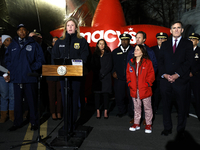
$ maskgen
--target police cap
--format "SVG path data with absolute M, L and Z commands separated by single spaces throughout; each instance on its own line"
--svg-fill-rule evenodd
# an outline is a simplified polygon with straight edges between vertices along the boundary
M 122 34 L 118 37 L 122 40 L 129 40 L 133 37 L 129 34 L 125 33 Z
M 196 33 L 192 33 L 189 35 L 189 39 L 195 39 L 199 40 L 200 39 L 200 35 Z
M 40 30 L 35 29 L 31 32 L 34 32 L 36 35 L 41 36 L 42 36 L 42 34 Z
M 158 39 L 167 39 L 168 37 L 168 35 L 166 33 L 162 32 L 158 33 L 156 35 L 157 40 Z
M 27 29 L 26 25 L 24 24 L 20 24 L 17 26 L 17 30 L 21 28 L 22 27 L 26 28 Z

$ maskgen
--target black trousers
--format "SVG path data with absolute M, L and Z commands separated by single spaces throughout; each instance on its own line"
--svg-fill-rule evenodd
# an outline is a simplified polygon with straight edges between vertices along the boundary
M 109 106 L 109 93 L 94 93 L 95 99 L 95 108 L 98 109 L 100 108 L 101 100 L 102 96 L 103 97 L 104 105 L 104 109 L 108 110 Z
M 196 114 L 200 120 L 200 79 L 198 77 L 194 76 L 190 78 L 190 85 L 188 93 L 189 95 L 189 101 L 190 99 L 189 104 L 190 106 L 190 103 L 194 104 L 195 109 L 196 113 Z M 194 101 L 191 96 L 191 91 L 192 91 L 194 96 Z M 189 108 L 188 109 L 189 111 Z
M 153 91 L 152 102 L 152 106 L 154 114 L 158 109 L 159 105 L 159 104 L 161 100 L 160 85 L 160 79 L 156 79 L 153 84 L 152 91 Z
M 38 84 L 36 83 L 30 83 L 18 84 L 14 83 L 14 95 L 15 99 L 14 108 L 14 117 L 15 117 L 14 121 L 14 125 L 19 126 L 22 124 L 23 120 L 23 98 L 25 98 L 27 100 L 30 112 L 30 123 L 35 125 L 38 124 L 38 110 L 37 106 L 38 102 L 38 95 L 37 88 Z
M 125 80 L 114 79 L 114 87 L 115 97 L 116 105 L 118 108 L 119 115 L 120 114 L 122 114 L 127 112 L 127 103 L 128 105 L 128 111 L 129 115 L 134 115 L 134 110 L 133 103 L 132 99 L 130 95 L 130 90 Z
M 173 126 L 172 124 L 171 115 L 171 107 L 173 96 L 174 93 L 175 95 L 175 96 L 178 108 L 178 119 L 177 132 L 180 132 L 185 130 L 186 123 L 187 117 L 187 106 L 188 102 L 187 97 L 187 92 L 189 84 L 189 82 L 185 83 L 184 84 L 177 81 L 176 81 L 173 83 L 168 82 L 166 79 L 161 79 L 160 82 L 160 88 L 162 97 L 163 107 L 163 119 L 164 129 L 167 130 L 171 130 Z

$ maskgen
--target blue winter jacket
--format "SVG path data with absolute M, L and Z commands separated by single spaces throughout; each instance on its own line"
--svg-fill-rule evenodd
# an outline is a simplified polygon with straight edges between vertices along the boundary
M 27 37 L 23 47 L 21 48 L 18 41 L 18 37 L 15 37 L 12 41 L 12 42 L 8 47 L 5 54 L 5 61 L 7 68 L 10 72 L 10 81 L 14 83 L 33 83 L 37 82 L 37 77 L 30 76 L 29 77 L 30 73 L 34 73 L 39 69 L 40 69 L 45 62 L 44 55 L 41 47 L 33 38 L 29 37 Z

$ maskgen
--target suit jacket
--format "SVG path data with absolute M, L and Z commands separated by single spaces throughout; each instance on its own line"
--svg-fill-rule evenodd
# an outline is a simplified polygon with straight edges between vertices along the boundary
M 168 39 L 168 40 L 162 43 L 161 48 L 159 54 L 159 75 L 162 76 L 163 74 L 167 74 L 172 75 L 176 73 L 181 76 L 174 82 L 177 83 L 184 83 L 188 81 L 189 80 L 189 76 L 190 68 L 192 63 L 193 51 L 193 46 L 192 42 L 182 37 L 176 49 L 175 53 L 173 53 L 172 39 Z
M 200 48 L 198 47 L 197 46 L 193 52 L 193 56 L 191 68 L 191 73 L 192 71 L 193 76 L 198 77 L 199 80 L 200 78 Z

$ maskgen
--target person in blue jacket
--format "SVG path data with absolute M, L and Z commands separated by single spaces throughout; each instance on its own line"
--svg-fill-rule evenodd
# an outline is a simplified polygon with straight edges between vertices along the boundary
M 30 116 L 31 130 L 37 130 L 38 128 L 37 101 L 38 96 L 37 91 L 38 80 L 36 76 L 31 76 L 35 73 L 42 67 L 42 65 L 45 61 L 42 49 L 38 43 L 32 38 L 27 36 L 29 32 L 24 24 L 19 24 L 17 28 L 17 33 L 18 37 L 15 37 L 12 42 L 8 47 L 5 56 L 5 61 L 7 68 L 10 72 L 10 82 L 14 84 L 14 97 L 15 101 L 14 106 L 14 122 L 13 126 L 8 130 L 10 131 L 14 131 L 21 127 L 22 127 L 23 119 L 22 105 L 23 99 L 24 97 L 27 101 L 29 106 L 30 112 Z
M 52 62 L 54 65 L 55 61 L 53 60 L 62 58 L 67 60 L 76 59 L 81 59 L 83 64 L 83 68 L 88 62 L 88 57 L 90 53 L 89 50 L 89 46 L 85 38 L 84 38 L 80 36 L 80 32 L 77 20 L 71 17 L 66 20 L 66 21 L 64 25 L 64 29 L 63 34 L 61 38 L 57 40 L 52 50 Z M 70 92 L 68 97 L 69 97 L 68 101 L 70 106 L 70 110 L 67 111 L 71 112 L 63 115 L 68 115 L 68 121 L 67 119 L 68 128 L 68 132 L 73 132 L 73 131 L 76 127 L 76 123 L 78 116 L 78 106 L 80 98 L 80 93 L 85 90 L 82 89 L 81 91 L 81 87 L 84 82 L 84 77 L 67 77 L 68 81 L 68 87 L 70 88 L 71 92 Z M 64 89 L 65 85 L 65 81 L 63 77 L 61 80 L 61 91 L 63 104 L 64 104 L 65 98 L 65 91 Z
M 154 51 L 151 49 L 146 45 L 145 46 L 146 37 L 146 33 L 142 31 L 138 31 L 136 34 L 136 44 L 140 44 L 144 45 L 147 51 L 151 61 L 152 61 L 154 69 L 155 73 L 156 72 L 158 65 L 157 66 L 157 61 Z M 135 48 L 133 49 L 130 50 L 132 51 L 129 51 L 127 58 L 127 64 L 132 57 L 133 59 L 134 53 Z

